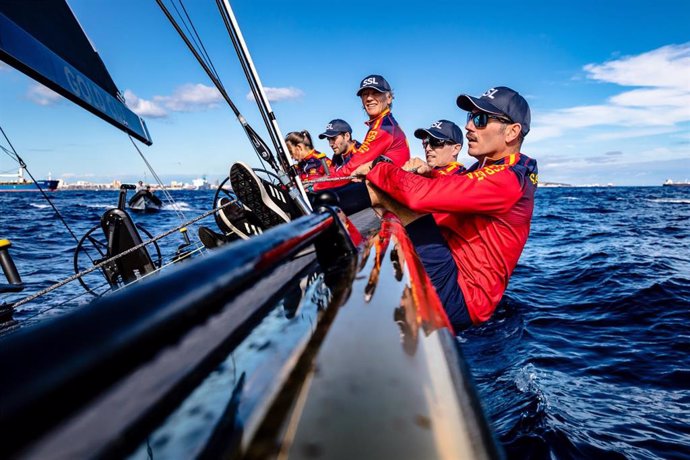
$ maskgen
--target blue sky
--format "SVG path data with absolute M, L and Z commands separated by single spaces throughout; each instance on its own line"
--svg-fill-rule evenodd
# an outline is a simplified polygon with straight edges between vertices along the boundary
M 575 184 L 658 185 L 668 178 L 679 180 L 690 178 L 690 1 L 672 1 L 488 2 L 348 2 L 236 0 L 232 4 L 284 135 L 291 130 L 309 129 L 315 137 L 332 117 L 348 120 L 360 140 L 366 132 L 365 115 L 355 94 L 360 79 L 371 73 L 383 74 L 395 89 L 394 114 L 408 135 L 413 155 L 422 156 L 421 144 L 412 136 L 414 130 L 444 117 L 464 126 L 465 115 L 454 103 L 460 92 L 477 96 L 492 86 L 507 85 L 521 92 L 531 104 L 533 123 L 522 150 L 539 161 L 540 180 Z M 242 160 L 259 165 L 237 121 L 153 0 L 70 0 L 70 4 L 131 107 L 144 116 L 155 144 L 141 149 L 165 181 L 206 176 L 211 180 L 224 176 L 233 161 Z M 149 173 L 127 136 L 71 103 L 37 85 L 13 69 L 0 64 L 0 123 L 35 175 L 78 180 L 135 179 Z M 213 0 L 186 1 L 186 5 L 231 97 L 253 127 L 263 134 L 261 121 Z M 0 171 L 12 168 L 9 159 L 0 154 Z M 327 143 L 317 140 L 317 149 L 330 153 Z M 464 147 L 460 160 L 471 163 Z

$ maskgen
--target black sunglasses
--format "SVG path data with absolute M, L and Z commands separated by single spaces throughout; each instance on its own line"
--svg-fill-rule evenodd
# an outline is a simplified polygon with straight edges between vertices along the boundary
M 511 124 L 515 122 L 507 118 L 503 117 L 496 116 L 485 112 L 471 112 L 467 114 L 467 122 L 472 121 L 476 128 L 480 129 L 486 127 L 490 119 L 494 119 L 502 123 Z
M 433 148 L 439 148 L 443 146 L 449 144 L 450 146 L 451 142 L 452 141 L 439 139 L 429 136 L 431 137 L 427 137 L 422 141 L 422 145 L 424 149 L 425 148 L 429 145 Z

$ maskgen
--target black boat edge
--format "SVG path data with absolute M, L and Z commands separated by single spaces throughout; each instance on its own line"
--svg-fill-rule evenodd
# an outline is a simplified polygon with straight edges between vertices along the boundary
M 281 378 L 268 381 L 260 402 L 237 430 L 236 423 L 219 427 L 226 442 L 217 445 L 218 436 L 211 437 L 200 451 L 234 457 L 261 458 L 283 451 L 296 456 L 312 439 L 319 439 L 320 448 L 341 458 L 378 457 L 392 458 L 401 453 L 419 452 L 425 458 L 501 458 L 501 454 L 482 411 L 466 365 L 428 278 L 419 274 L 420 265 L 399 222 L 370 220 L 371 235 L 356 249 L 335 210 L 323 207 L 319 212 L 271 230 L 258 237 L 213 251 L 210 257 L 197 259 L 94 302 L 90 307 L 17 332 L 5 338 L 0 353 L 5 378 L 0 380 L 0 430 L 5 434 L 0 455 L 48 458 L 121 457 L 132 453 L 249 333 L 265 310 L 264 302 L 235 304 L 258 280 L 265 279 L 311 245 L 316 248 L 311 257 L 331 276 L 333 296 L 304 344 L 296 349 L 279 374 Z M 370 277 L 358 276 L 371 269 Z

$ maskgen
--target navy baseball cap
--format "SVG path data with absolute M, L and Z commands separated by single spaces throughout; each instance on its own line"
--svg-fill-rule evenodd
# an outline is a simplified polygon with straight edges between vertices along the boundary
M 329 138 L 334 137 L 341 133 L 352 133 L 352 129 L 350 125 L 345 121 L 341 119 L 334 119 L 327 124 L 326 129 L 323 133 L 319 134 L 319 139 Z
M 457 97 L 457 106 L 464 110 L 470 112 L 476 109 L 495 115 L 501 115 L 506 116 L 512 121 L 521 125 L 523 136 L 526 136 L 530 129 L 531 115 L 529 106 L 526 100 L 517 92 L 508 87 L 498 86 L 488 90 L 478 98 L 463 94 Z
M 391 87 L 384 77 L 377 75 L 373 74 L 366 77 L 361 81 L 359 89 L 355 95 L 360 96 L 362 92 L 366 89 L 370 88 L 382 93 L 391 91 Z
M 414 136 L 419 139 L 424 139 L 429 136 L 431 136 L 437 139 L 445 141 L 451 141 L 462 146 L 463 142 L 463 134 L 461 128 L 451 121 L 445 120 L 439 120 L 433 123 L 432 123 L 430 127 L 426 129 L 421 128 L 414 131 Z

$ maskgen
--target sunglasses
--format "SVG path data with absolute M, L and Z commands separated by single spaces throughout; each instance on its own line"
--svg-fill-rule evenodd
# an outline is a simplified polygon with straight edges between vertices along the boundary
M 476 128 L 480 129 L 486 127 L 490 119 L 494 119 L 502 123 L 511 124 L 515 122 L 507 118 L 503 117 L 496 116 L 485 112 L 477 112 L 473 113 L 467 113 L 467 122 L 472 121 Z
M 422 142 L 423 149 L 424 148 L 428 147 L 426 146 L 431 146 L 431 148 L 439 148 L 444 146 L 445 145 L 451 145 L 451 141 L 446 140 L 442 140 L 432 137 L 426 137 Z

